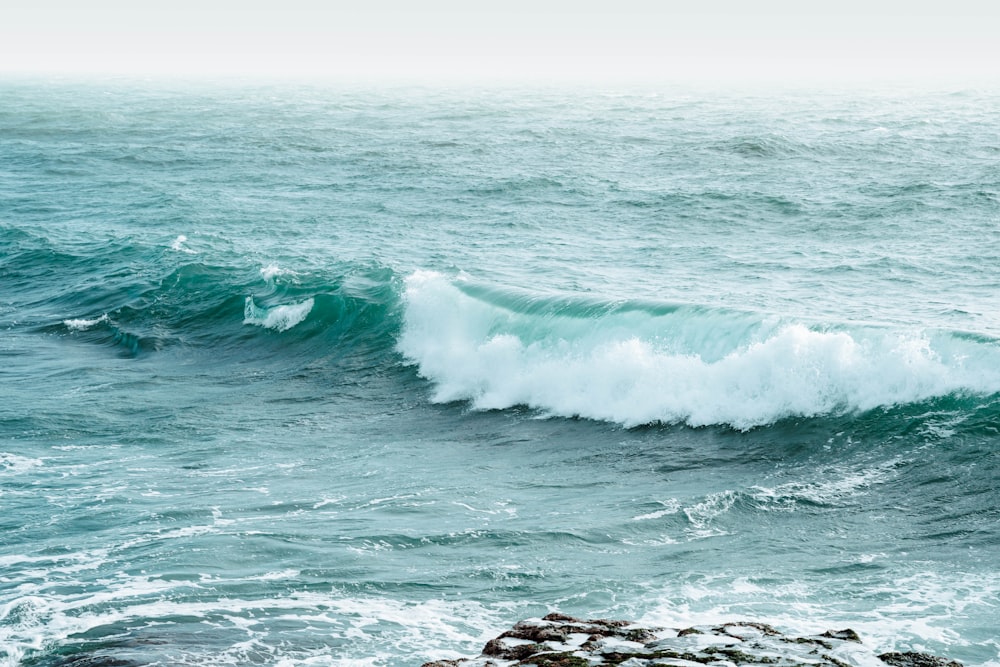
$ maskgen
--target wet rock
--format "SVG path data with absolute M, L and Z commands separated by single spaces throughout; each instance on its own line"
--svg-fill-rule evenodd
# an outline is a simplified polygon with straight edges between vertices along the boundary
M 480 657 L 424 663 L 424 667 L 595 667 L 822 667 L 870 667 L 876 656 L 861 645 L 861 640 L 853 630 L 831 630 L 815 636 L 789 636 L 766 624 L 742 621 L 722 624 L 714 627 L 702 626 L 674 629 L 650 627 L 621 620 L 585 620 L 553 612 L 543 618 L 520 621 L 514 627 L 487 643 Z M 886 653 L 876 657 L 891 667 L 962 667 L 961 663 L 921 653 Z
M 962 667 L 961 663 L 943 658 L 924 653 L 916 652 L 891 652 L 878 655 L 879 659 L 893 667 Z
M 545 621 L 564 622 L 578 624 L 586 623 L 585 621 L 566 615 L 558 613 L 551 613 L 542 618 Z
M 678 631 L 678 636 L 680 637 L 695 634 L 703 634 L 703 632 L 694 627 L 690 627 Z
M 546 642 L 550 641 L 555 642 L 565 642 L 569 634 L 563 630 L 552 627 L 519 624 L 515 625 L 513 630 L 503 633 L 499 638 L 510 638 L 527 640 L 536 643 Z
M 739 639 L 743 639 L 755 636 L 759 634 L 767 636 L 776 636 L 781 634 L 767 624 L 751 622 L 735 622 L 733 623 L 728 623 L 713 629 L 714 632 L 728 635 Z
M 502 637 L 491 640 L 484 648 L 482 654 L 488 656 L 492 656 L 511 661 L 522 661 L 535 654 L 547 650 L 544 645 L 535 643 L 511 644 L 505 643 Z
M 557 653 L 549 653 L 537 655 L 519 664 L 526 665 L 537 665 L 537 667 L 590 667 L 590 661 L 572 652 L 561 652 Z

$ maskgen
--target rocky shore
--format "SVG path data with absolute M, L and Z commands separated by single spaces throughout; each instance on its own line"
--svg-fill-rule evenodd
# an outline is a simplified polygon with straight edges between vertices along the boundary
M 674 629 L 649 627 L 621 620 L 583 620 L 560 614 L 551 614 L 541 619 L 525 620 L 487 643 L 479 657 L 427 662 L 422 667 L 506 667 L 533 665 L 539 667 L 589 667 L 599 665 L 630 667 L 741 667 L 745 665 L 765 665 L 771 667 L 963 667 L 960 663 L 924 653 L 896 652 L 877 654 L 863 645 L 857 633 L 849 629 L 828 631 L 814 636 L 788 636 L 763 623 L 742 622 Z

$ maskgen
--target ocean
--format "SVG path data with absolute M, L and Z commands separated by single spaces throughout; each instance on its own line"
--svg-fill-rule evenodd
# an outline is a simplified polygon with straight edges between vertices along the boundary
M 852 627 L 875 650 L 925 650 L 977 667 L 1000 663 L 1000 92 L 976 89 L 823 91 L 656 88 L 375 87 L 317 84 L 7 77 L 0 85 L 0 660 L 4 667 L 183 665 L 405 665 L 469 655 L 516 620 L 557 612 L 677 627 L 744 619 L 802 633 Z

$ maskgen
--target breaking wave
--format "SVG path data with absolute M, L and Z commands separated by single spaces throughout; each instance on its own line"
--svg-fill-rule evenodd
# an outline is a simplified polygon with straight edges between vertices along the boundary
M 990 395 L 1000 391 L 1000 346 L 995 340 L 950 332 L 912 331 L 873 326 L 823 325 L 710 308 L 627 302 L 600 302 L 533 296 L 484 288 L 462 279 L 450 280 L 439 273 L 420 271 L 406 279 L 404 323 L 397 348 L 435 387 L 434 402 L 468 401 L 476 409 L 502 409 L 524 404 L 547 415 L 605 420 L 629 427 L 655 423 L 683 423 L 693 426 L 720 424 L 746 430 L 787 418 L 842 414 L 913 403 L 944 396 Z
M 245 301 L 244 318 L 243 323 L 260 326 L 282 332 L 292 328 L 303 321 L 311 311 L 315 303 L 314 299 L 310 298 L 302 302 L 265 308 L 258 306 L 254 301 L 252 296 L 248 296 Z

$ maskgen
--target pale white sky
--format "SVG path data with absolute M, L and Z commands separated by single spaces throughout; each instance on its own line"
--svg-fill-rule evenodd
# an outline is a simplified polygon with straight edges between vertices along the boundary
M 700 1 L 578 0 L 401 1 L 279 0 L 0 0 L 0 72 L 15 72 L 317 76 L 348 79 L 524 81 L 829 80 L 915 79 L 1000 81 L 1000 2 L 893 0 L 704 0 Z

